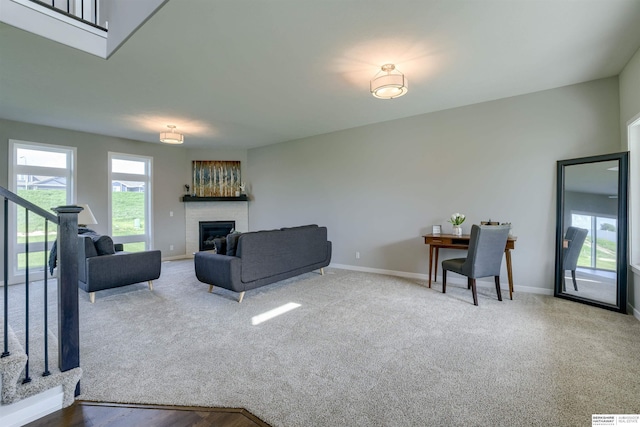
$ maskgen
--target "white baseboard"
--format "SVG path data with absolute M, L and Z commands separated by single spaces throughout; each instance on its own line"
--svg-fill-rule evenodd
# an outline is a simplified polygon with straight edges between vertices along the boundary
M 365 267 L 331 263 L 329 267 L 340 269 L 388 275 L 394 276 L 421 280 L 428 281 L 428 274 L 414 273 L 392 270 L 380 269 Z M 524 286 L 514 286 L 514 291 L 545 295 L 553 295 L 553 289 L 540 288 Z M 495 287 L 494 281 L 487 281 L 477 280 L 477 286 L 482 287 Z M 464 279 L 453 277 L 447 281 L 452 283 L 466 285 L 467 281 Z M 501 289 L 508 291 L 508 284 L 502 281 L 501 285 Z M 436 279 L 436 283 L 441 283 L 442 278 L 439 274 Z
M 43 417 L 49 414 L 62 409 L 63 401 L 63 390 L 61 385 L 12 404 L 4 405 L 0 405 L 0 425 L 7 427 L 19 427 Z
M 193 258 L 193 254 L 192 256 L 189 256 L 185 254 L 181 255 L 167 257 L 163 257 L 161 261 L 163 262 L 168 261 L 180 260 L 185 259 Z

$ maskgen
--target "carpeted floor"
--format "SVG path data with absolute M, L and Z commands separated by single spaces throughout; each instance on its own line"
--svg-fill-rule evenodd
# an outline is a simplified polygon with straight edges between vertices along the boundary
M 163 263 L 162 277 L 154 283 L 153 293 L 143 284 L 97 293 L 95 304 L 89 304 L 87 294 L 80 292 L 82 399 L 131 403 L 243 407 L 274 426 L 543 426 L 590 426 L 592 413 L 640 414 L 640 323 L 635 318 L 547 296 L 516 293 L 513 301 L 498 302 L 493 288 L 479 288 L 479 307 L 473 307 L 471 293 L 463 285 L 449 285 L 445 295 L 437 283 L 432 290 L 417 280 L 332 269 L 324 276 L 313 273 L 248 292 L 240 305 L 235 294 L 219 289 L 209 295 L 208 286 L 195 280 L 192 260 Z M 286 305 L 291 310 L 256 325 L 254 317 Z

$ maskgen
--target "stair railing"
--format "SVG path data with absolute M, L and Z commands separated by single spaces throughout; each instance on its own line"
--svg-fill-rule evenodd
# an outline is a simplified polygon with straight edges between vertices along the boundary
M 44 264 L 44 354 L 45 362 L 43 376 L 49 375 L 48 344 L 48 271 L 47 267 L 48 233 L 48 222 L 57 225 L 58 289 L 58 353 L 59 368 L 62 372 L 79 367 L 79 322 L 78 299 L 77 216 L 83 208 L 76 206 L 61 206 L 53 209 L 57 215 L 50 213 L 4 188 L 0 186 L 0 196 L 4 197 L 4 309 L 3 317 L 4 329 L 2 358 L 10 355 L 8 344 L 9 297 L 8 292 L 8 277 L 9 201 L 25 209 L 25 249 L 26 255 L 25 278 L 25 353 L 29 356 L 29 291 L 30 285 L 29 268 L 29 215 L 32 213 L 45 219 Z M 31 382 L 28 358 L 23 383 Z M 78 382 L 75 394 L 77 396 L 80 391 Z
M 30 0 L 30 1 L 48 9 L 64 15 L 78 21 L 107 32 L 107 28 L 98 22 L 99 17 L 98 12 L 100 8 L 100 0 L 84 0 L 72 1 L 68 0 L 64 1 L 58 0 Z M 85 12 L 85 3 L 88 3 L 87 7 Z

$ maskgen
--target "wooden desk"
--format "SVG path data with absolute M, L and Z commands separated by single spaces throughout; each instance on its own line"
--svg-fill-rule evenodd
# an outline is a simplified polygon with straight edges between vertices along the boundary
M 459 249 L 467 250 L 469 245 L 470 235 L 457 236 L 449 234 L 442 234 L 436 235 L 432 234 L 428 234 L 423 236 L 425 244 L 429 245 L 429 287 L 431 287 L 431 283 L 433 263 L 433 257 L 435 252 L 435 272 L 433 276 L 435 282 L 437 278 L 438 261 L 439 251 L 440 248 Z M 515 242 L 518 238 L 509 236 L 505 248 L 505 254 L 508 277 L 510 299 L 512 299 L 513 289 L 512 264 L 510 251 L 515 248 Z

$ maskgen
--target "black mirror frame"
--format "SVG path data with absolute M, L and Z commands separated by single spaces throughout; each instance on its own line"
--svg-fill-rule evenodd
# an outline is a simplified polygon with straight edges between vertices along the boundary
M 627 248 L 628 236 L 628 190 L 629 152 L 621 152 L 610 154 L 557 161 L 557 196 L 555 275 L 554 295 L 553 296 L 627 314 L 627 288 L 628 254 Z M 564 234 L 563 230 L 564 210 L 564 192 L 565 166 L 599 162 L 604 161 L 618 161 L 619 166 L 618 177 L 618 218 L 617 237 L 616 286 L 616 296 L 617 304 L 614 305 L 561 292 L 564 273 L 562 266 L 563 244 Z

